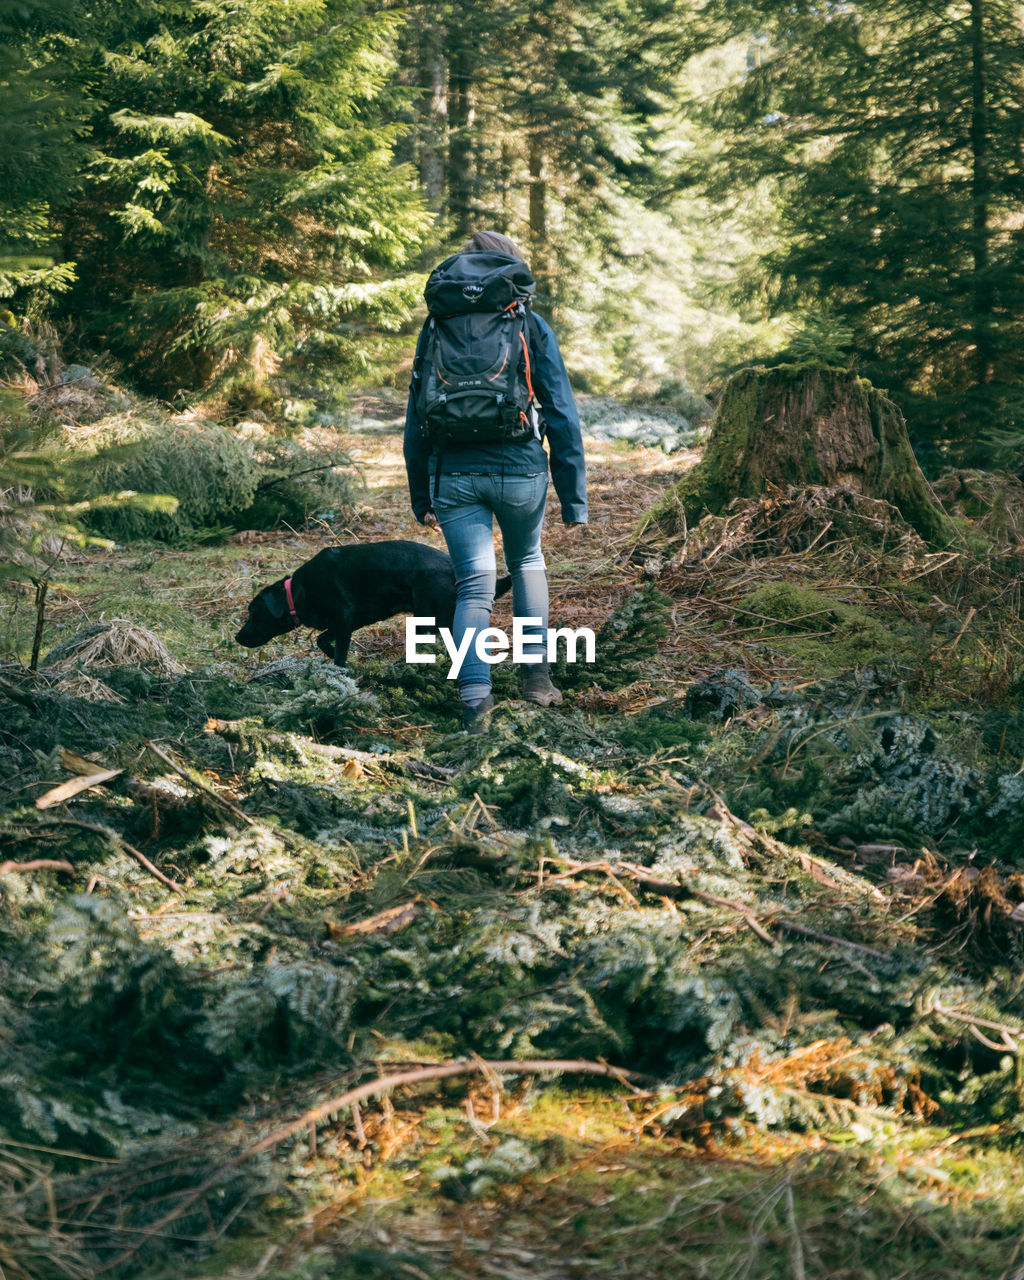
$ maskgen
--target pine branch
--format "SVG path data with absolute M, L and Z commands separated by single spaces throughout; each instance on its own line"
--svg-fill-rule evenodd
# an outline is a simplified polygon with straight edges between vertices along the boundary
M 269 745 L 283 745 L 298 751 L 323 756 L 329 759 L 351 761 L 373 766 L 407 777 L 415 777 L 433 781 L 448 782 L 455 774 L 457 770 L 419 760 L 402 760 L 385 753 L 378 753 L 320 743 L 292 734 L 283 734 L 261 731 L 258 737 Z M 205 729 L 234 742 L 242 743 L 256 735 L 239 721 L 229 721 L 212 718 L 207 720 Z

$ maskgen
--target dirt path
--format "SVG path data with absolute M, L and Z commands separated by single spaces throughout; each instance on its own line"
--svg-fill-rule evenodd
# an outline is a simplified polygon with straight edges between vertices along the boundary
M 128 545 L 106 552 L 70 550 L 48 597 L 44 653 L 86 624 L 123 617 L 155 630 L 178 659 L 193 669 L 217 660 L 256 666 L 272 658 L 273 645 L 251 654 L 239 649 L 232 638 L 256 589 L 292 570 L 326 544 L 409 538 L 443 548 L 443 540 L 416 522 L 411 515 L 402 450 L 404 403 L 386 389 L 366 391 L 354 398 L 349 425 L 337 429 L 315 428 L 308 437 L 352 458 L 361 479 L 348 521 L 303 530 L 241 531 L 224 544 L 178 548 Z M 560 521 L 556 495 L 550 490 L 543 544 L 548 567 L 552 624 L 597 629 L 634 588 L 640 571 L 630 560 L 636 520 L 698 455 L 695 450 L 667 454 L 655 448 L 585 439 L 591 524 L 585 529 L 567 529 Z M 399 657 L 404 643 L 404 620 L 398 618 L 358 632 L 352 653 Z M 6 620 L 7 629 L 28 644 L 35 618 L 29 593 Z M 286 637 L 286 651 L 316 653 L 312 632 Z M 505 598 L 495 607 L 495 625 L 510 625 L 511 598 Z M 667 681 L 662 674 L 650 692 L 661 697 Z
M 587 529 L 568 529 L 560 521 L 556 494 L 550 488 L 543 540 L 551 594 L 551 619 L 596 629 L 633 589 L 639 572 L 629 561 L 636 522 L 671 482 L 699 457 L 697 450 L 668 454 L 658 449 L 585 439 L 590 519 Z M 366 484 L 352 519 L 339 536 L 361 541 L 406 537 L 444 547 L 442 542 L 414 520 L 410 510 L 402 448 L 403 406 L 384 393 L 367 393 L 355 398 L 351 428 L 338 433 L 339 442 L 360 468 Z M 392 621 L 359 633 L 359 647 L 367 651 L 392 648 L 402 624 Z M 497 626 L 512 615 L 510 601 L 501 601 L 494 611 Z M 500 535 L 496 533 L 500 564 Z

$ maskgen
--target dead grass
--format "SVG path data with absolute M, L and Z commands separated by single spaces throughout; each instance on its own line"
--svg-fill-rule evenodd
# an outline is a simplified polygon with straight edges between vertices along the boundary
M 61 646 L 60 656 L 48 665 L 48 670 L 55 673 L 76 671 L 82 668 L 144 667 L 166 676 L 183 675 L 187 668 L 171 656 L 166 646 L 153 632 L 138 624 L 124 619 L 114 619 L 97 631 L 84 635 L 78 644 L 73 640 L 66 646 Z
M 100 679 L 81 673 L 66 677 L 58 681 L 55 687 L 60 692 L 70 696 L 92 702 L 104 702 L 116 705 L 124 705 L 125 699 L 118 694 Z

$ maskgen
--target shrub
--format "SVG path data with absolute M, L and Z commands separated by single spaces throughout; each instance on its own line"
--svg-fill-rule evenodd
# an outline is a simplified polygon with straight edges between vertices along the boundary
M 204 422 L 167 424 L 133 424 L 127 437 L 123 427 L 100 437 L 99 447 L 90 461 L 87 498 L 116 495 L 88 512 L 86 519 L 93 530 L 124 540 L 135 538 L 169 539 L 228 524 L 251 504 L 259 478 L 251 446 L 223 427 Z M 177 507 L 127 500 L 127 494 L 166 495 L 177 500 Z
M 352 459 L 341 451 L 322 445 L 303 445 L 291 439 L 268 438 L 258 443 L 256 455 L 259 477 L 251 504 L 234 518 L 236 523 L 245 528 L 268 529 L 284 524 L 299 528 L 310 518 L 316 516 L 333 521 L 352 506 L 353 485 L 351 473 L 342 472 L 341 468 L 355 468 Z

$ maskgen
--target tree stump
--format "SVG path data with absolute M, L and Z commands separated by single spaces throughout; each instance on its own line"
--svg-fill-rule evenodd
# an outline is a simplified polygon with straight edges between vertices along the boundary
M 675 532 L 684 521 L 693 525 L 706 513 L 720 514 L 735 497 L 756 497 L 773 485 L 783 489 L 812 486 L 843 487 L 893 503 L 904 519 L 932 544 L 946 545 L 958 535 L 955 524 L 939 504 L 915 458 L 900 409 L 875 388 L 849 370 L 810 365 L 785 365 L 773 368 L 747 368 L 734 375 L 726 385 L 701 461 L 678 480 L 649 512 L 645 521 Z

